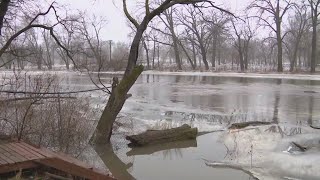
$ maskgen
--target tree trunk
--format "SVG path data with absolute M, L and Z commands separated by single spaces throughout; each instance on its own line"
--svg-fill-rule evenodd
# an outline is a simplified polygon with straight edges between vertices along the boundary
M 281 30 L 281 26 L 280 22 L 278 23 L 277 24 L 277 48 L 278 46 L 277 50 L 278 48 L 277 61 L 277 65 L 278 63 L 277 70 L 279 72 L 283 72 L 282 57 L 282 43 Z
M 178 37 L 176 36 L 174 28 L 175 28 L 172 16 L 172 10 L 169 12 L 165 11 L 164 14 L 166 17 L 168 21 L 169 27 L 168 27 L 170 31 L 172 40 L 173 41 L 173 45 L 175 57 L 175 61 L 177 65 L 178 70 L 182 70 L 181 61 L 179 53 L 178 44 Z
M 292 59 L 290 62 L 290 72 L 293 72 L 294 70 L 295 64 L 296 66 L 297 58 L 298 49 L 299 43 L 297 42 L 301 40 L 298 40 L 295 45 Z
M 239 57 L 240 69 L 242 73 L 244 70 L 244 61 L 243 50 L 241 42 L 241 37 L 238 35 L 237 34 L 238 38 L 238 43 L 237 50 L 238 48 Z
M 143 46 L 145 50 L 146 54 L 147 64 L 147 69 L 150 69 L 150 63 L 149 54 L 149 50 L 145 41 L 143 41 Z
M 154 41 L 154 42 L 153 46 L 154 44 L 153 48 L 153 52 L 152 65 L 152 69 L 154 69 L 155 58 L 156 52 L 156 41 Z
M 90 142 L 97 144 L 110 143 L 110 139 L 112 134 L 113 125 L 115 121 L 118 114 L 122 108 L 124 104 L 127 97 L 127 93 L 133 85 L 143 70 L 143 65 L 136 66 L 137 58 L 138 60 L 139 47 L 143 34 L 147 27 L 149 20 L 147 17 L 142 22 L 137 29 L 135 36 L 132 42 L 129 54 L 128 63 L 122 80 L 121 80 L 119 84 L 117 78 L 113 78 L 112 90 L 110 95 L 106 106 L 100 118 L 97 126 L 94 133 L 91 138 Z
M 182 49 L 186 55 L 189 62 L 193 70 L 195 70 L 196 67 L 195 67 L 194 63 L 189 55 L 187 51 L 181 42 L 180 40 L 179 43 L 179 44 Z
M 203 63 L 204 63 L 206 71 L 207 70 L 209 70 L 209 64 L 208 66 L 206 51 L 203 45 L 202 44 L 201 42 L 200 45 L 200 49 Z
M 249 58 L 249 46 L 250 40 L 251 38 L 249 37 L 248 39 L 244 40 L 244 69 L 247 70 L 248 70 Z
M 137 135 L 127 136 L 125 138 L 131 142 L 130 146 L 141 146 L 153 144 L 169 142 L 182 140 L 195 139 L 197 136 L 198 132 L 197 128 L 191 128 L 189 125 L 185 124 L 180 127 L 164 130 L 148 130 L 145 132 Z
M 212 49 L 212 60 L 211 61 L 212 67 L 215 67 L 216 58 L 217 44 L 216 39 L 218 38 L 215 38 L 214 42 L 213 40 Z
M 121 80 L 119 84 L 117 78 L 113 78 L 112 90 L 107 104 L 101 116 L 95 131 L 91 139 L 91 142 L 93 142 L 97 144 L 109 143 L 110 142 L 110 138 L 112 134 L 113 124 L 115 121 L 118 114 L 122 108 L 127 98 L 127 93 L 132 86 L 143 70 L 143 66 L 141 64 L 140 66 L 136 66 L 130 74 L 130 76 L 124 76 L 122 80 Z
M 178 70 L 182 70 L 181 61 L 179 53 L 178 44 L 176 39 L 174 37 L 173 39 L 173 44 L 175 56 L 175 61 L 177 65 Z
M 192 47 L 193 59 L 195 67 L 197 66 L 197 61 L 196 54 L 195 45 L 193 41 L 192 43 Z

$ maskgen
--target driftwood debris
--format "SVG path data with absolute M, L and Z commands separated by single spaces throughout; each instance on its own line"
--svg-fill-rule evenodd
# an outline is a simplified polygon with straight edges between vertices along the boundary
M 191 128 L 189 125 L 185 124 L 181 126 L 176 128 L 175 128 L 163 130 L 147 130 L 146 132 L 136 135 L 126 136 L 126 139 L 130 141 L 131 142 L 128 146 L 134 147 L 139 146 L 143 146 L 152 144 L 156 144 L 168 142 L 169 142 L 192 139 L 196 139 L 198 133 L 198 129 L 196 128 Z
M 265 125 L 269 125 L 273 124 L 272 122 L 268 122 L 256 121 L 252 121 L 250 122 L 244 122 L 238 123 L 234 123 L 227 129 L 241 129 L 245 128 L 249 126 L 256 126 Z
M 311 128 L 320 130 L 320 127 L 315 127 L 317 126 L 310 125 Z
M 292 144 L 295 148 L 296 147 L 297 150 L 301 152 L 305 152 L 308 148 L 299 144 L 295 142 L 291 142 L 291 146 Z
M 313 94 L 318 92 L 315 91 L 304 91 L 304 93 L 312 93 Z
M 252 167 L 249 168 L 244 166 L 232 164 L 230 164 L 222 162 L 210 162 L 206 160 L 205 164 L 209 167 L 216 168 L 228 168 L 232 169 L 239 170 L 249 175 L 255 180 L 259 180 L 258 176 L 257 178 L 256 175 L 252 172 L 251 171 Z

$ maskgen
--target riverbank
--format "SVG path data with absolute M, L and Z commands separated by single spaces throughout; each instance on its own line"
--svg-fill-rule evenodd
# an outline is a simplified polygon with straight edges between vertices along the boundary
M 279 79 L 283 79 L 304 80 L 320 80 L 320 74 L 296 74 L 276 73 L 245 73 L 225 72 L 175 72 L 155 71 L 147 70 L 142 73 L 142 74 L 147 75 L 162 75 L 183 76 L 200 76 L 221 77 L 235 77 L 256 78 L 262 78 Z M 124 73 L 123 71 L 117 71 L 115 72 L 99 72 L 102 74 L 109 74 L 120 75 Z
M 188 71 L 175 72 L 161 71 L 147 70 L 142 73 L 144 75 L 154 75 L 187 76 L 198 76 L 219 77 L 234 77 L 255 78 L 259 78 L 278 79 L 282 79 L 303 80 L 312 80 L 319 81 L 320 79 L 320 74 L 306 74 L 284 73 L 277 73 L 273 72 L 267 73 L 254 73 L 226 72 L 206 72 L 192 71 L 186 72 Z M 30 72 L 34 74 L 40 74 L 44 73 L 55 74 L 70 73 L 74 73 L 84 75 L 88 75 L 88 72 L 82 72 L 70 70 L 62 70 L 40 71 L 31 71 L 25 70 L 27 71 L 20 71 L 23 72 Z M 109 71 L 105 72 L 100 72 L 100 74 L 121 75 L 125 72 L 123 71 Z M 8 74 L 12 73 L 14 71 L 3 70 L 5 71 L 0 71 L 1 73 Z M 94 74 L 99 73 L 97 72 L 90 72 Z

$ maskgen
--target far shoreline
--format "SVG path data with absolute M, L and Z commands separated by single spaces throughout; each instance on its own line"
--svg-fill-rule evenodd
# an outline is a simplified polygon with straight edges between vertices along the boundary
M 262 73 L 256 72 L 223 72 L 205 71 L 199 72 L 201 71 L 162 71 L 150 70 L 142 71 L 142 75 L 154 75 L 177 76 L 184 76 L 217 77 L 228 77 L 247 78 L 251 78 L 272 79 L 276 79 L 299 80 L 309 80 L 320 81 L 320 73 L 311 74 L 305 73 L 292 73 L 286 72 L 282 73 L 272 72 L 260 72 Z M 30 70 L 26 70 L 18 71 L 22 73 L 28 72 L 27 73 L 41 74 L 40 73 L 58 74 L 65 73 L 73 73 L 81 75 L 88 75 L 88 72 L 73 70 L 34 70 Z M 123 75 L 125 71 L 103 71 L 99 74 L 118 75 Z M 14 72 L 11 70 L 0 70 L 1 75 L 3 72 L 4 74 L 9 73 L 9 74 Z M 97 74 L 99 72 L 89 72 L 93 74 Z

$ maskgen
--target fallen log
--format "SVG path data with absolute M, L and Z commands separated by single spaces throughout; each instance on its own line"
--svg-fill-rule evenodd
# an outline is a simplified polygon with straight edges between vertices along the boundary
M 147 130 L 146 132 L 136 135 L 126 136 L 126 139 L 130 141 L 131 142 L 128 146 L 134 147 L 139 146 L 143 146 L 152 144 L 156 144 L 168 142 L 169 142 L 192 139 L 196 139 L 198 133 L 198 129 L 196 128 L 191 128 L 189 125 L 185 124 L 181 126 L 176 128 L 175 128 L 163 130 Z
M 133 147 L 130 151 L 126 153 L 127 156 L 144 155 L 148 155 L 152 154 L 156 152 L 173 149 L 180 149 L 184 148 L 197 147 L 197 141 L 194 139 L 190 139 L 192 140 L 186 140 L 170 142 L 157 144 L 149 145 L 142 147 Z
M 241 129 L 245 128 L 249 126 L 256 126 L 265 125 L 269 125 L 273 124 L 272 122 L 268 122 L 256 121 L 252 121 L 250 122 L 244 122 L 238 123 L 234 123 L 227 129 Z

